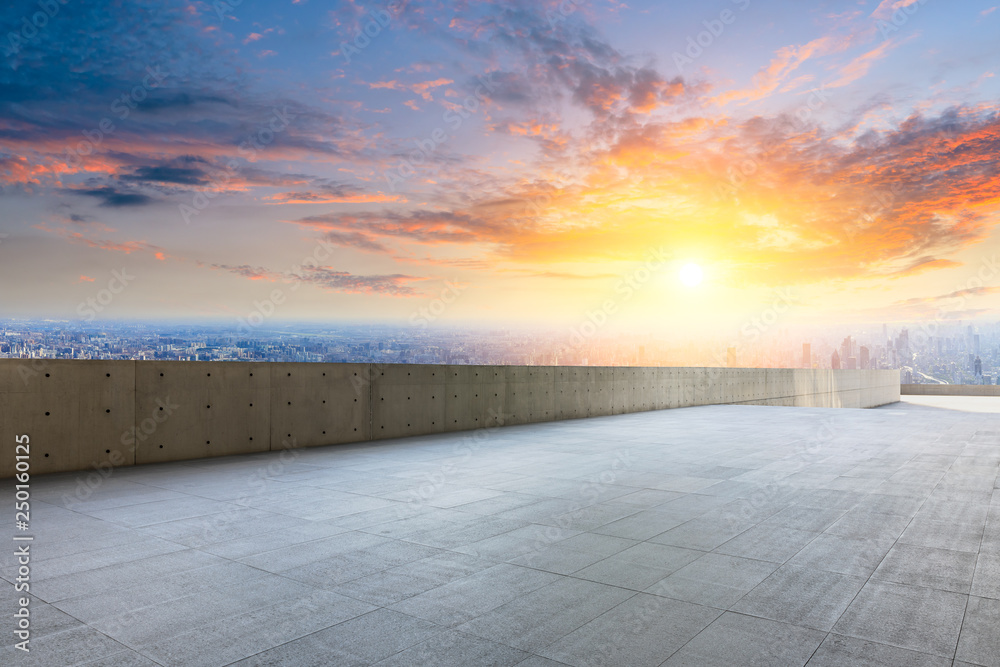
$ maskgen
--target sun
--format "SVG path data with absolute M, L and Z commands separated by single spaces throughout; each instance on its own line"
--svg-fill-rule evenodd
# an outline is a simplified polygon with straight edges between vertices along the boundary
M 683 284 L 688 287 L 696 287 L 703 281 L 703 272 L 700 266 L 694 263 L 688 263 L 681 268 L 679 274 L 680 279 Z

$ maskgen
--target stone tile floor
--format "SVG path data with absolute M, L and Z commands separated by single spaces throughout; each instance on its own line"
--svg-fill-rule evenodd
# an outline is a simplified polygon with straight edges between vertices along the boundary
M 34 478 L 30 654 L 14 650 L 15 565 L 11 546 L 0 557 L 0 633 L 3 665 L 296 665 L 491 665 L 552 666 L 797 665 L 1000 665 L 1000 398 L 907 397 L 905 402 L 868 411 L 718 405 L 395 441 L 120 469 L 105 478 L 77 473 Z M 0 528 L 14 535 L 12 502 Z M 8 479 L 1 492 L 14 495 Z

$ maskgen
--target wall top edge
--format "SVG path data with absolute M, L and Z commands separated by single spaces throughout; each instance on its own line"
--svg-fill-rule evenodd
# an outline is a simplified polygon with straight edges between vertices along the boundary
M 191 364 L 208 365 L 212 364 L 249 365 L 347 366 L 408 367 L 477 368 L 569 369 L 576 370 L 604 370 L 627 369 L 707 371 L 716 372 L 763 371 L 784 373 L 791 372 L 803 372 L 849 374 L 855 374 L 867 372 L 882 373 L 898 373 L 898 369 L 817 369 L 795 368 L 699 366 L 577 366 L 482 364 L 423 364 L 364 362 L 297 362 L 249 360 L 245 361 L 227 360 L 200 361 L 162 360 L 112 360 L 96 359 L 0 358 L 0 364 L 78 364 L 82 365 L 99 364 Z M 979 385 L 941 385 L 945 386 L 981 386 Z M 906 386 L 937 386 L 935 385 L 902 385 Z

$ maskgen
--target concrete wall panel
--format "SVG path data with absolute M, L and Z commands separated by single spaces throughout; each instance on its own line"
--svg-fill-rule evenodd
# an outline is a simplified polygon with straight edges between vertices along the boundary
M 447 367 L 431 365 L 377 365 L 377 371 L 373 374 L 372 393 L 372 439 L 393 438 L 421 434 L 440 433 L 445 431 L 446 403 L 450 397 L 447 393 Z M 456 401 L 465 400 L 467 393 L 462 391 L 461 398 L 450 398 Z
M 270 449 L 275 450 L 292 447 L 305 447 L 337 444 L 370 439 L 369 401 L 370 385 L 366 378 L 370 364 L 300 363 L 273 363 L 267 365 L 270 371 Z
M 0 477 L 13 476 L 15 466 L 15 436 L 28 434 L 30 447 L 30 472 L 34 474 L 134 464 L 134 452 L 129 438 L 135 421 L 134 404 L 134 363 L 129 361 L 51 360 L 31 360 L 9 359 L 0 365 L 0 435 L 3 439 L 3 452 L 7 453 L 0 462 Z
M 899 391 L 904 395 L 943 395 L 966 396 L 1000 396 L 1000 385 L 959 385 L 949 384 L 945 385 L 933 384 L 902 384 Z
M 0 360 L 0 432 L 12 451 L 16 434 L 27 433 L 31 439 L 31 470 L 39 473 L 248 453 L 291 446 L 315 446 L 512 424 L 529 423 L 677 407 L 724 403 L 826 407 L 872 407 L 900 400 L 899 371 L 843 371 L 792 369 L 535 367 L 275 363 L 37 360 Z M 907 385 L 903 392 L 998 395 L 997 386 Z M 12 455 L 0 462 L 0 476 L 12 476 L 15 462 Z
M 136 464 L 170 461 L 266 451 L 271 447 L 270 408 L 271 365 L 263 363 L 217 362 L 135 361 Z

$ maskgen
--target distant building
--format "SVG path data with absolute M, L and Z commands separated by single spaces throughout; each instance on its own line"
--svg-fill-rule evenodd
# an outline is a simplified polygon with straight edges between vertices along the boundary
M 862 369 L 868 369 L 870 366 L 870 352 L 867 346 L 861 346 L 859 353 L 859 367 Z
M 846 370 L 857 370 L 858 366 L 857 364 L 858 362 L 857 358 L 851 355 L 846 361 Z
M 811 351 L 811 343 L 803 343 L 802 350 L 802 364 L 803 368 L 812 368 Z
M 831 361 L 831 368 L 836 370 L 840 368 L 840 357 L 837 351 L 835 349 L 832 354 Z

